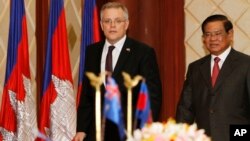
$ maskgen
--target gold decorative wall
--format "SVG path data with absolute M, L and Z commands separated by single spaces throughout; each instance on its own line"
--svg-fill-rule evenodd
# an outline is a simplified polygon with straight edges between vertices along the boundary
M 64 0 L 65 11 L 68 36 L 68 47 L 69 47 L 71 67 L 74 84 L 74 90 L 76 94 L 78 80 L 78 74 L 80 49 L 81 33 L 81 20 L 82 0 Z M 9 28 L 10 0 L 0 0 L 0 104 L 2 100 L 1 100 L 4 82 L 5 76 L 5 71 L 7 55 L 8 37 Z M 24 0 L 25 2 L 26 13 L 28 33 L 29 50 L 30 60 L 30 68 L 32 80 L 32 91 L 35 96 L 36 94 L 36 83 L 35 79 L 36 73 L 36 43 L 35 30 L 36 26 L 35 21 L 37 17 L 35 17 L 36 8 L 35 0 Z
M 66 19 L 67 28 L 68 36 L 68 44 L 70 55 L 70 59 L 72 74 L 73 79 L 74 83 L 74 87 L 75 95 L 77 91 L 78 79 L 79 68 L 80 56 L 79 57 L 80 53 L 81 35 L 81 31 L 82 15 L 82 0 L 64 0 L 65 9 Z
M 2 100 L 1 100 L 4 82 L 5 77 L 5 73 L 7 54 L 8 39 L 9 29 L 9 25 L 10 5 L 10 0 L 0 0 L 0 104 Z M 25 0 L 26 15 L 28 34 L 29 53 L 30 57 L 30 69 L 32 85 L 32 93 L 36 92 L 35 75 L 36 77 L 36 47 L 35 28 L 35 0 Z
M 2 94 L 4 81 L 5 71 L 6 66 L 7 50 L 8 39 L 9 21 L 9 9 L 10 1 L 6 1 L 2 0 L 0 2 L 0 98 Z M 1 98 L 0 99 L 0 104 L 1 102 Z
M 234 27 L 234 35 L 235 35 L 233 47 L 237 50 L 250 55 L 250 27 L 249 29 L 250 21 L 250 0 L 185 0 L 185 8 L 184 6 L 185 14 L 185 36 L 186 58 L 186 69 L 190 62 L 192 62 L 204 56 L 208 53 L 205 49 L 203 45 L 201 36 L 202 34 L 201 29 L 201 25 L 204 19 L 210 15 L 215 14 L 224 14 L 230 18 L 233 23 Z

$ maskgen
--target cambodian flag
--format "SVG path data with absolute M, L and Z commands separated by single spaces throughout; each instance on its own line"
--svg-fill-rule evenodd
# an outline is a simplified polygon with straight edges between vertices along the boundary
M 135 116 L 136 118 L 139 122 L 140 123 L 139 126 L 141 128 L 147 123 L 153 122 L 152 121 L 152 117 L 150 103 L 148 91 L 147 87 L 145 82 L 143 81 L 141 84 L 140 93 L 139 91 L 139 96 L 136 109 L 136 113 Z
M 1 109 L 0 116 L 0 140 L 18 140 L 33 141 L 35 138 L 35 134 L 32 130 L 37 130 L 36 107 L 34 96 L 31 91 L 31 81 L 29 63 L 28 39 L 27 32 L 27 26 L 25 13 L 24 0 L 10 0 L 10 22 L 9 31 L 8 46 L 7 59 L 5 79 L 3 92 Z
M 109 77 L 108 78 L 108 82 L 106 86 L 106 91 L 104 101 L 104 117 L 108 119 L 116 124 L 119 130 L 120 137 L 122 140 L 125 136 L 125 133 L 123 117 L 122 109 L 121 105 L 120 96 L 120 92 L 118 86 L 113 78 Z
M 51 140 L 58 141 L 71 141 L 75 135 L 76 127 L 76 102 L 75 97 L 73 91 L 73 84 L 71 71 L 71 67 L 69 57 L 68 45 L 67 36 L 66 24 L 63 0 L 50 0 L 50 13 L 49 26 L 47 47 L 46 58 L 45 71 L 41 99 L 39 127 L 40 132 L 47 135 Z
M 82 33 L 80 57 L 79 72 L 78 84 L 77 101 L 77 105 L 78 105 L 82 88 L 82 82 L 84 78 L 84 71 L 85 57 L 85 53 L 86 47 L 92 43 L 99 41 L 100 41 L 100 37 L 99 22 L 98 13 L 95 0 L 85 0 L 84 2 L 84 6 L 82 14 Z

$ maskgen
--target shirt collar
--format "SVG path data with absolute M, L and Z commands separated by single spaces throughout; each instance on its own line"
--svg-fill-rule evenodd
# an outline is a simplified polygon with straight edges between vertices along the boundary
M 127 36 L 125 35 L 126 36 L 122 37 L 119 41 L 114 44 L 110 44 L 107 40 L 106 38 L 105 43 L 104 47 L 107 48 L 112 45 L 116 47 L 114 48 L 117 49 L 121 50 L 125 42 Z
M 214 60 L 215 57 L 219 57 L 224 63 L 224 61 L 230 52 L 232 48 L 231 47 L 231 46 L 227 48 L 223 53 L 218 56 L 212 55 L 214 54 L 210 55 L 213 57 L 210 59 Z

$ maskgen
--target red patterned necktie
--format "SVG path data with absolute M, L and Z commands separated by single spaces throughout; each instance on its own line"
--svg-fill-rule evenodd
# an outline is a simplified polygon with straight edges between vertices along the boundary
M 213 67 L 211 81 L 212 79 L 212 87 L 214 87 L 216 80 L 220 70 L 218 63 L 220 60 L 220 58 L 219 57 L 215 57 L 214 60 L 214 66 Z

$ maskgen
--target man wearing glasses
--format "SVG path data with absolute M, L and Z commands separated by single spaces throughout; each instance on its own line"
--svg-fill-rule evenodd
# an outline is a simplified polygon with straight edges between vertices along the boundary
M 154 49 L 143 43 L 133 40 L 125 35 L 129 25 L 129 18 L 127 8 L 123 4 L 116 2 L 109 2 L 102 6 L 100 16 L 101 14 L 101 19 L 100 24 L 106 38 L 105 40 L 88 46 L 86 50 L 85 72 L 81 72 L 79 73 L 93 72 L 97 75 L 105 71 L 112 72 L 112 76 L 118 84 L 121 94 L 121 103 L 125 119 L 126 118 L 127 96 L 127 90 L 124 84 L 124 80 L 122 76 L 123 71 L 128 73 L 133 77 L 136 75 L 140 75 L 145 78 L 148 87 L 153 119 L 154 121 L 158 120 L 160 112 L 162 95 L 162 91 L 160 77 Z M 83 84 L 83 88 L 77 115 L 77 133 L 75 137 L 76 141 L 88 140 L 89 141 L 95 141 L 95 130 L 94 103 L 95 105 L 94 98 L 95 90 L 89 83 L 87 76 Z M 106 119 L 104 141 L 118 141 L 120 140 L 118 131 L 116 125 L 110 121 Z M 139 91 L 139 84 L 133 90 L 133 115 L 134 113 Z M 102 87 L 102 98 L 104 94 L 104 84 Z
M 198 128 L 205 129 L 206 134 L 210 135 L 213 141 L 229 141 L 230 133 L 230 125 L 235 124 L 250 124 L 250 57 L 233 49 L 232 45 L 234 36 L 233 26 L 226 16 L 222 15 L 212 15 L 205 19 L 205 20 L 202 24 L 202 33 L 203 31 L 202 39 L 205 46 L 210 53 L 210 54 L 194 62 L 189 65 L 181 96 L 177 107 L 176 118 L 178 122 L 183 122 L 191 124 L 197 122 Z

